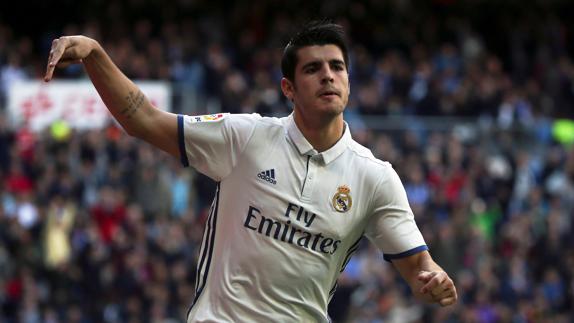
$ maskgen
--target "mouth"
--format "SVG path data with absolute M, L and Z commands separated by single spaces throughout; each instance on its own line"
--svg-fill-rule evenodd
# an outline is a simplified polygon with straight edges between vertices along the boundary
M 330 89 L 326 90 L 322 90 L 318 92 L 318 95 L 319 97 L 328 98 L 340 97 L 340 92 L 336 90 Z

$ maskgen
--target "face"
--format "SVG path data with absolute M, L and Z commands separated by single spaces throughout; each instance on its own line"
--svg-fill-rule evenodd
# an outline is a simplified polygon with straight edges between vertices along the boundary
M 315 117 L 333 117 L 341 115 L 348 101 L 349 91 L 349 83 L 347 67 L 344 61 L 342 51 L 335 45 L 317 45 L 300 48 L 297 52 L 298 62 L 295 71 L 293 82 L 284 78 L 281 83 L 282 89 L 285 95 L 295 103 L 295 113 L 303 114 L 306 118 Z

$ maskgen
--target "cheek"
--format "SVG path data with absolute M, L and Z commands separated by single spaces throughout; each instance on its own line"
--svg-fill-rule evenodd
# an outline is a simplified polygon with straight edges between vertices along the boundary
M 302 85 L 298 92 L 298 96 L 302 99 L 305 100 L 310 98 L 312 93 L 313 93 L 311 86 L 308 84 L 302 84 Z
M 348 100 L 348 98 L 350 94 L 350 88 L 349 83 L 346 83 L 346 86 L 344 88 L 343 99 L 346 103 Z
M 347 92 L 347 95 L 350 91 L 350 85 L 349 81 L 348 76 L 342 76 L 341 79 L 342 88 Z
M 309 96 L 313 91 L 313 83 L 308 80 L 304 78 L 300 78 L 297 82 L 297 86 L 294 90 L 294 95 L 300 99 L 304 100 L 309 97 Z

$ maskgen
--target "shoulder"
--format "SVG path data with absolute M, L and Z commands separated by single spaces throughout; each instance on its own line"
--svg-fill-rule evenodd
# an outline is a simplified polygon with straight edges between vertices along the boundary
M 349 161 L 357 175 L 361 178 L 363 183 L 375 191 L 378 187 L 387 185 L 391 182 L 393 187 L 397 181 L 400 182 L 398 175 L 392 164 L 389 162 L 375 157 L 369 148 L 365 147 L 353 140 L 351 140 L 348 146 L 351 157 Z
M 254 113 L 252 114 L 231 114 L 226 122 L 225 127 L 235 133 L 242 133 L 249 134 L 249 141 L 259 144 L 275 140 L 277 138 L 283 137 L 284 129 L 280 118 L 268 117 L 264 117 L 258 114 Z
M 270 117 L 257 115 L 257 117 L 252 117 L 254 121 L 254 131 L 267 139 L 284 134 L 285 130 L 285 123 L 284 118 Z M 260 138 L 261 140 L 265 139 L 265 138 Z
M 282 118 L 271 117 L 263 116 L 257 113 L 252 113 L 248 114 L 226 114 L 222 119 L 227 122 L 234 123 L 248 123 L 255 124 L 259 127 L 268 127 L 272 128 L 277 127 L 282 127 L 283 123 L 282 122 Z
M 348 146 L 350 151 L 353 155 L 354 159 L 358 162 L 363 164 L 370 169 L 385 171 L 392 170 L 392 165 L 388 162 L 375 157 L 370 149 L 364 146 L 353 140 L 350 140 Z
M 248 114 L 247 113 L 239 114 L 232 114 L 226 113 L 223 118 L 226 122 L 241 123 L 256 123 L 260 122 L 263 118 L 262 116 L 256 113 L 252 113 Z
M 281 118 L 273 117 L 261 116 L 258 122 L 264 126 L 267 126 L 273 128 L 282 128 L 284 124 L 284 120 L 287 118 Z

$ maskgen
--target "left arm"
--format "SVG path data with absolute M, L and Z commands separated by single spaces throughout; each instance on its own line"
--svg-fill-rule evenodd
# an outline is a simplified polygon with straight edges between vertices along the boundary
M 457 299 L 457 293 L 453 282 L 445 271 L 433 261 L 428 251 L 418 251 L 427 247 L 422 235 L 415 222 L 413 213 L 408 202 L 407 194 L 398 175 L 389 163 L 383 163 L 381 170 L 382 177 L 373 190 L 373 213 L 364 234 L 384 252 L 386 260 L 390 260 L 410 286 L 413 293 L 418 299 L 431 303 L 438 303 L 444 306 L 454 304 Z
M 393 259 L 392 263 L 409 285 L 414 295 L 419 299 L 428 303 L 438 303 L 442 306 L 447 306 L 456 303 L 458 296 L 453 281 L 443 269 L 434 262 L 428 251 L 423 251 L 407 257 L 398 259 Z

